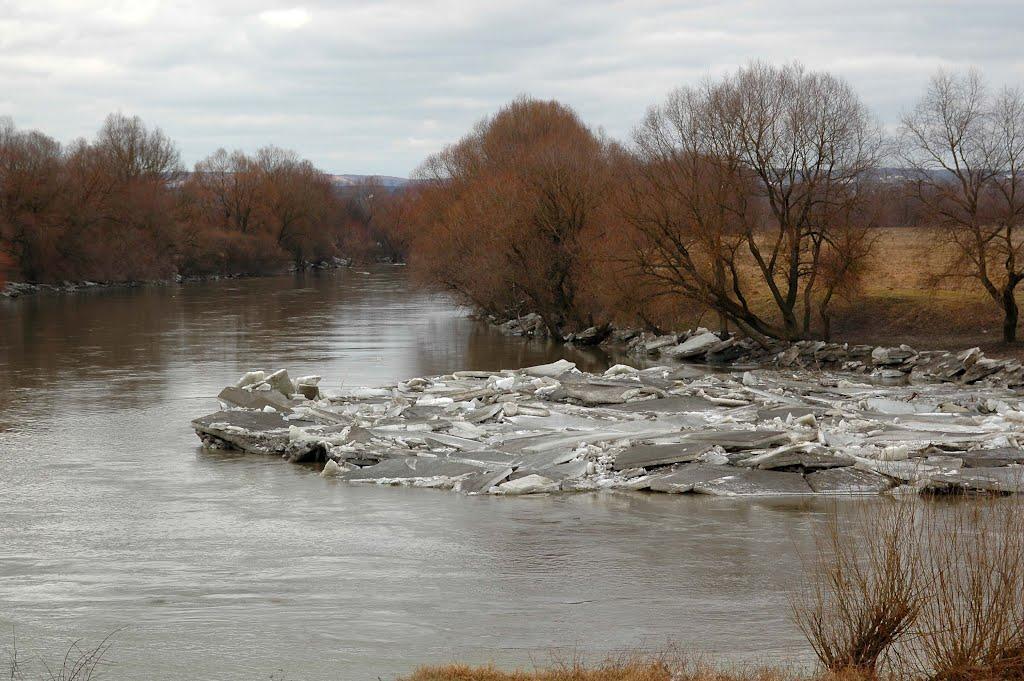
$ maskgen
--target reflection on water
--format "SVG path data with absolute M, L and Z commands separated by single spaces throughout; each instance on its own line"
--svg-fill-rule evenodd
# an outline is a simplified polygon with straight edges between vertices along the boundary
M 92 641 L 120 627 L 106 679 L 259 679 L 278 673 L 297 679 L 389 678 L 423 662 L 467 661 L 530 664 L 556 645 L 594 654 L 672 640 L 710 652 L 756 659 L 803 655 L 805 647 L 790 621 L 784 588 L 798 570 L 797 547 L 806 548 L 824 507 L 815 501 L 752 503 L 667 495 L 609 494 L 520 499 L 470 498 L 427 490 L 376 489 L 321 480 L 313 472 L 272 459 L 202 451 L 187 422 L 216 406 L 212 395 L 246 369 L 287 367 L 293 375 L 322 373 L 325 386 L 367 385 L 464 368 L 491 369 L 548 362 L 564 356 L 593 371 L 612 361 L 599 350 L 584 353 L 556 345 L 510 339 L 465 318 L 442 297 L 410 293 L 401 268 L 379 268 L 368 274 L 353 272 L 34 297 L 0 303 L 0 648 L 16 626 L 20 645 L 31 651 L 54 650 L 81 636 Z

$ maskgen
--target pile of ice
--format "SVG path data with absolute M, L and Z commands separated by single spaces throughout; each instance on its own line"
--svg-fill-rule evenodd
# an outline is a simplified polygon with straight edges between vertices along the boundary
M 728 496 L 905 493 L 953 491 L 1017 492 L 1024 477 L 1024 406 L 1014 392 L 945 383 L 875 386 L 852 374 L 769 370 L 712 374 L 693 367 L 655 367 L 642 370 L 618 364 L 601 375 L 582 373 L 570 362 L 562 360 L 551 364 L 504 371 L 459 371 L 443 376 L 412 378 L 394 385 L 322 391 L 319 376 L 291 380 L 286 371 L 252 371 L 219 395 L 223 410 L 192 422 L 205 445 L 280 455 L 295 463 L 321 463 L 323 475 L 350 482 L 435 487 L 475 494 L 525 494 L 615 489 Z

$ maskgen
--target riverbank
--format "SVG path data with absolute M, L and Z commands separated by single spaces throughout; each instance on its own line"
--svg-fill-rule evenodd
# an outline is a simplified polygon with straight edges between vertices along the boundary
M 292 272 L 318 270 L 333 270 L 353 267 L 353 260 L 349 258 L 333 258 L 329 260 L 304 263 L 302 268 L 291 266 L 280 271 L 260 274 L 236 273 L 201 275 L 176 275 L 167 279 L 114 282 L 86 281 L 51 283 L 7 282 L 0 290 L 0 297 L 13 298 L 42 293 L 64 294 L 77 293 L 85 291 L 118 288 L 135 288 L 151 286 L 166 286 L 184 283 L 244 279 L 257 277 L 278 276 Z
M 999 309 L 980 287 L 963 277 L 941 276 L 955 255 L 937 230 L 923 228 L 875 228 L 872 233 L 878 251 L 871 259 L 863 282 L 849 299 L 836 301 L 832 324 L 832 338 L 849 345 L 890 346 L 908 345 L 918 349 L 930 351 L 978 346 L 989 357 L 1024 360 L 1024 344 L 1009 345 L 1001 341 L 1002 316 Z M 659 328 L 671 331 L 712 325 L 716 317 L 700 305 L 677 300 L 672 304 L 646 311 Z M 596 329 L 586 330 L 572 342 L 615 344 L 624 336 L 636 335 L 642 329 L 637 320 L 626 316 L 612 321 L 613 330 L 606 338 L 595 335 Z M 546 330 L 536 315 L 526 314 L 519 319 L 483 318 L 514 335 L 547 336 Z M 748 302 L 760 314 L 770 316 L 773 303 L 766 287 Z M 1024 297 L 1018 294 L 1018 303 L 1024 306 Z
M 527 670 L 505 671 L 487 666 L 475 667 L 457 664 L 423 667 L 399 681 L 867 681 L 868 677 L 848 673 L 841 675 L 804 674 L 781 668 L 760 668 L 740 669 L 716 668 L 709 665 L 696 665 L 667 658 L 641 659 L 608 662 L 588 666 L 575 661 Z
M 719 333 L 701 327 L 680 333 L 652 334 L 634 328 L 600 329 L 592 328 L 564 337 L 564 342 L 583 346 L 598 345 L 620 349 L 630 356 L 709 364 L 724 367 L 767 366 L 860 373 L 880 381 L 938 381 L 988 385 L 1012 388 L 1024 386 L 1024 364 L 1016 358 L 990 358 L 978 347 L 956 352 L 941 350 L 918 350 L 906 344 L 895 346 L 842 343 L 810 340 L 794 342 L 776 341 L 760 344 L 749 338 Z M 538 314 L 529 315 L 502 322 L 492 317 L 484 319 L 503 332 L 514 336 L 547 337 L 547 332 Z

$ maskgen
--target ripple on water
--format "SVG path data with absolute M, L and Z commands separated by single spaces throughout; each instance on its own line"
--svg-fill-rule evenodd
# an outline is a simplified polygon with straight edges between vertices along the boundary
M 0 304 L 0 465 L 0 648 L 13 628 L 28 648 L 54 651 L 76 638 L 94 641 L 119 628 L 106 679 L 264 678 L 281 669 L 289 679 L 386 678 L 424 662 L 467 661 L 530 664 L 556 644 L 587 654 L 673 639 L 715 654 L 749 650 L 753 656 L 798 654 L 806 647 L 790 622 L 782 586 L 799 568 L 792 547 L 810 540 L 817 516 L 783 503 L 737 504 L 663 495 L 584 495 L 546 499 L 469 498 L 423 490 L 383 490 L 326 482 L 308 470 L 265 458 L 200 450 L 188 422 L 214 404 L 213 395 L 249 367 L 288 367 L 292 375 L 321 374 L 328 385 L 372 385 L 459 369 L 493 369 L 549 362 L 564 356 L 588 370 L 601 370 L 611 360 L 599 351 L 584 353 L 544 342 L 510 339 L 468 320 L 444 297 L 410 292 L 404 269 L 382 267 L 367 275 L 349 272 L 92 292 L 79 296 L 38 296 Z

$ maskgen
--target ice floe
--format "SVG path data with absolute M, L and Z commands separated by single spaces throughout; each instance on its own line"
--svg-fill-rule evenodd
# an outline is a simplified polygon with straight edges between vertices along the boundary
M 191 423 L 206 446 L 280 455 L 291 462 L 320 465 L 324 477 L 354 483 L 441 488 L 472 494 L 515 495 L 610 490 L 694 493 L 727 497 L 945 492 L 1012 493 L 1024 483 L 1024 404 L 1019 394 L 1010 388 L 918 380 L 887 386 L 853 373 L 810 371 L 798 367 L 711 371 L 690 366 L 640 369 L 620 364 L 599 375 L 583 373 L 571 362 L 559 362 L 505 371 L 459 371 L 443 376 L 415 377 L 387 386 L 332 389 L 317 375 L 290 380 L 287 370 L 252 370 L 217 395 L 222 409 Z M 863 356 L 876 370 L 904 366 L 919 354 L 902 347 L 869 350 Z M 985 358 L 961 352 L 949 366 L 951 354 L 936 359 L 934 369 L 965 373 Z M 678 354 L 713 347 L 712 338 L 698 334 Z M 656 338 L 647 345 L 667 348 L 668 339 Z

